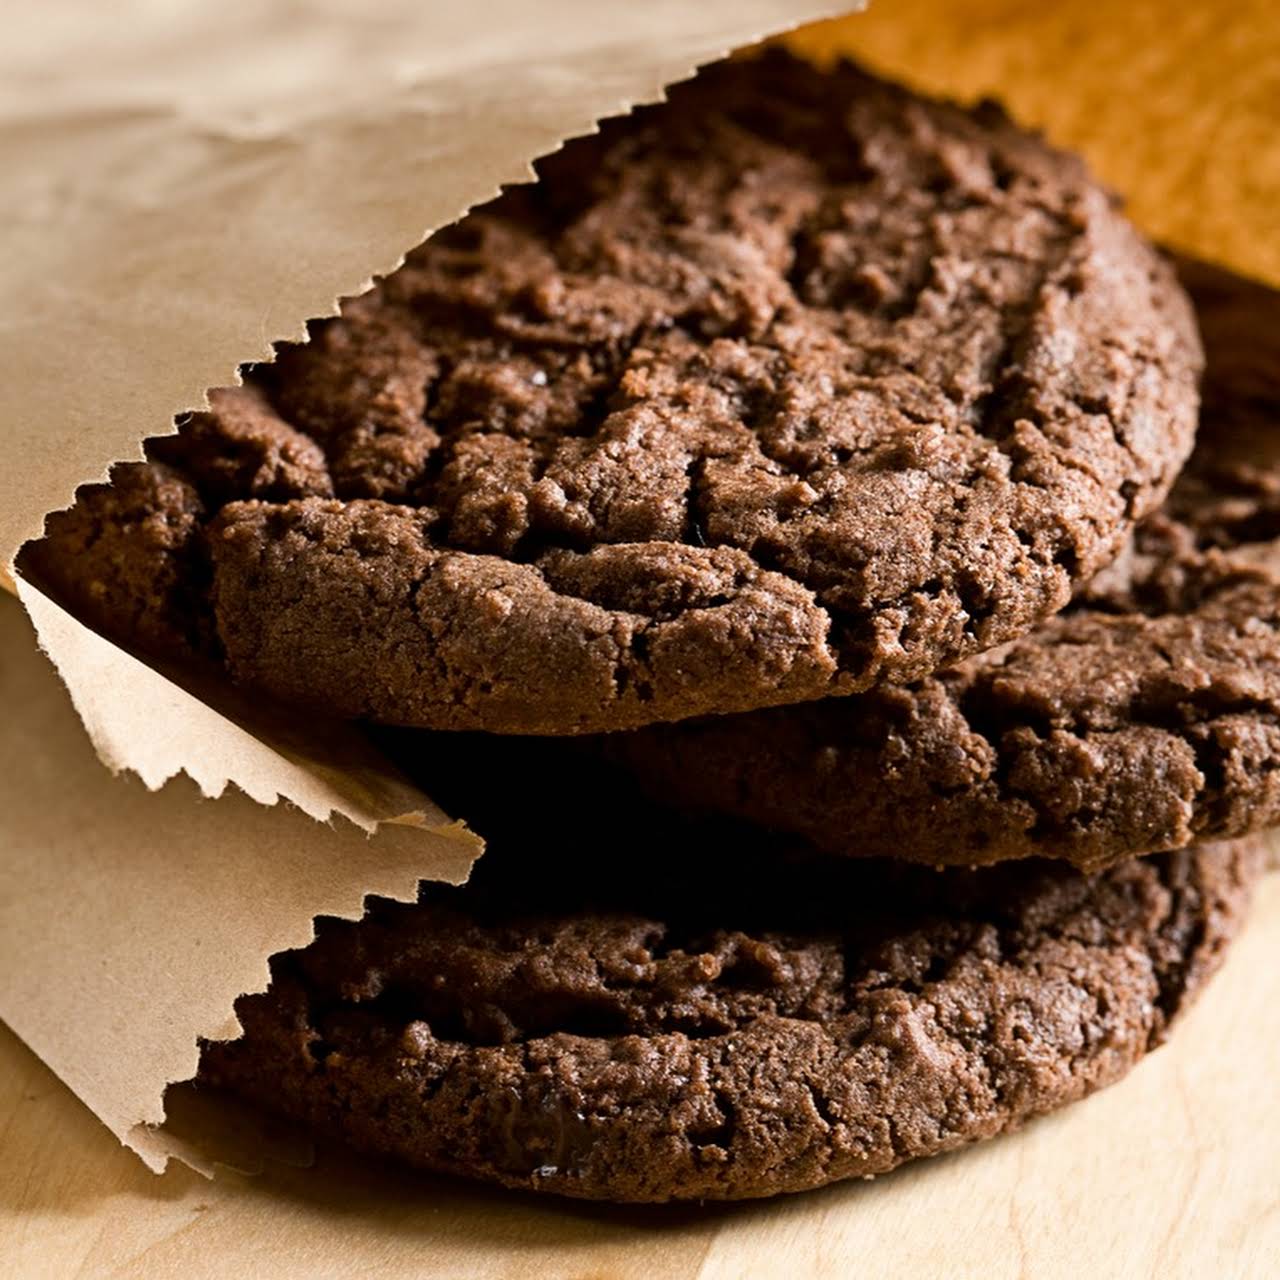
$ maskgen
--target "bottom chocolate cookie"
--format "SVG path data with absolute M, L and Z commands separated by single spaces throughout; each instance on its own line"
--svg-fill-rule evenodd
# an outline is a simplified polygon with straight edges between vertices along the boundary
M 1156 1045 L 1214 968 L 1240 920 L 1261 861 L 1257 844 L 1241 840 L 1130 861 L 1089 877 L 1061 864 L 1030 861 L 970 872 L 829 859 L 790 866 L 742 832 L 698 831 L 659 843 L 647 866 L 599 845 L 558 861 L 509 844 L 485 855 L 467 887 L 425 886 L 417 905 L 374 901 L 362 922 L 322 920 L 311 946 L 275 957 L 270 990 L 238 1001 L 243 1039 L 203 1045 L 200 1079 L 253 1098 L 366 1150 L 393 1155 L 427 1169 L 576 1197 L 632 1202 L 760 1197 L 872 1174 L 1007 1131 L 1117 1080 Z

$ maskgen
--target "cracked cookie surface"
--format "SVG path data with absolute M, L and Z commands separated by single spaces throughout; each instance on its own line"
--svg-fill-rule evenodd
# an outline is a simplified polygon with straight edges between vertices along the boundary
M 296 345 L 149 447 L 149 462 L 116 468 L 114 485 L 82 490 L 75 509 L 53 517 L 27 565 L 93 624 L 151 650 L 197 647 L 246 685 L 336 714 L 417 727 L 557 734 L 598 731 L 814 699 L 911 679 L 1024 633 L 1116 554 L 1135 522 L 1159 503 L 1192 444 L 1200 347 L 1174 276 L 1072 157 L 1052 150 L 987 105 L 968 111 L 923 99 L 845 65 L 827 74 L 780 55 L 710 68 L 660 107 L 642 110 L 542 162 L 538 184 L 515 188 L 416 249 L 403 266 Z
M 623 1201 L 755 1198 L 867 1175 L 997 1135 L 1114 1082 L 1156 1045 L 1214 968 L 1239 923 L 1261 860 L 1253 843 L 1218 844 L 1129 862 L 1090 878 L 1061 863 L 1024 862 L 970 872 L 821 858 L 787 866 L 774 841 L 734 829 L 651 827 L 642 807 L 617 835 L 627 855 L 602 854 L 600 838 L 560 836 L 556 855 L 529 849 L 518 829 L 494 840 L 467 887 L 424 886 L 419 904 L 374 903 L 363 922 L 323 920 L 311 946 L 275 958 L 269 992 L 239 999 L 243 1039 L 203 1045 L 200 1078 L 288 1114 L 319 1131 L 433 1170 L 554 1194 Z
M 1136 854 L 1241 834 L 1280 822 L 1280 341 L 1280 304 L 1275 293 L 1197 264 L 1185 264 L 1208 354 L 1203 420 L 1196 450 L 1162 510 L 1142 525 L 1126 552 L 1081 591 L 1073 605 L 1022 639 L 912 685 L 837 701 L 647 730 L 606 740 L 602 748 L 663 800 L 736 815 L 802 836 L 826 851 L 854 856 L 896 856 L 940 864 L 977 864 L 1028 856 L 1058 856 L 1090 868 Z

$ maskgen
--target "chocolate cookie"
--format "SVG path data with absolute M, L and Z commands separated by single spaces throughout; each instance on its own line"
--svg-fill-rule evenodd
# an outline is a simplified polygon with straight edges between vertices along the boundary
M 274 958 L 270 990 L 237 1002 L 244 1038 L 203 1045 L 200 1076 L 361 1147 L 435 1170 L 532 1190 L 615 1201 L 755 1198 L 873 1174 L 1004 1132 L 1117 1080 L 1156 1045 L 1214 968 L 1240 920 L 1261 859 L 1254 843 L 1219 844 L 1129 862 L 1089 878 L 1061 863 L 1026 861 L 974 872 L 826 859 L 790 868 L 746 834 L 686 830 L 621 860 L 595 842 L 569 857 L 530 853 L 517 838 L 483 857 L 468 887 L 424 886 L 418 905 L 375 902 L 361 923 L 323 919 L 311 946 Z
M 1073 159 L 1016 128 L 990 104 L 969 111 L 923 99 L 846 65 L 827 74 L 777 53 L 760 61 L 716 66 L 651 107 L 541 163 L 539 183 L 515 189 L 432 238 L 368 293 L 201 412 L 47 524 L 47 539 L 25 564 L 95 625 L 149 649 L 209 652 L 242 683 L 324 711 L 401 725 L 508 732 L 581 733 L 801 701 L 913 678 L 1023 633 L 1118 553 L 1134 522 L 1157 506 L 1192 443 L 1200 353 L 1191 315 L 1171 272 Z
M 1034 855 L 1062 857 L 1092 869 L 1124 856 L 1234 836 L 1280 821 L 1280 294 L 1189 263 L 1187 269 L 1209 357 L 1199 445 L 1163 510 L 1141 527 L 1126 554 L 1089 584 L 1071 608 L 1022 639 L 910 686 L 812 705 L 643 731 L 606 740 L 603 748 L 656 794 L 688 806 L 740 815 L 803 836 L 827 852 L 970 864 Z

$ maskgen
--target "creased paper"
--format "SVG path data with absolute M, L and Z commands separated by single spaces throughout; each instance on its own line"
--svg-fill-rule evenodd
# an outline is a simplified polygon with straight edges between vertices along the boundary
M 0 1014 L 118 1135 L 158 1167 L 164 1162 L 145 1125 L 161 1122 L 165 1084 L 194 1074 L 198 1036 L 235 1035 L 231 1007 L 236 994 L 265 986 L 268 955 L 309 941 L 315 914 L 359 915 L 366 893 L 412 898 L 419 878 L 464 880 L 476 852 L 474 840 L 458 828 L 385 828 L 375 841 L 343 819 L 323 826 L 292 807 L 265 808 L 239 792 L 201 803 L 195 786 L 183 779 L 152 795 L 138 779 L 114 777 L 100 766 L 56 675 L 34 645 L 31 628 L 15 600 L 0 598 L 0 813 L 4 831 L 0 864 Z

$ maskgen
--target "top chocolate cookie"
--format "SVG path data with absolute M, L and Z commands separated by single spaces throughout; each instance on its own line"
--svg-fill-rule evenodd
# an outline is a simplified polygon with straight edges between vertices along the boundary
M 1158 505 L 1192 444 L 1200 353 L 1191 312 L 1171 272 L 1073 158 L 1051 149 L 986 104 L 973 111 L 923 99 L 847 65 L 826 73 L 777 53 L 759 61 L 716 66 L 648 108 L 541 163 L 539 183 L 514 189 L 432 238 L 376 287 L 202 412 L 48 523 L 46 543 L 27 563 L 93 623 L 149 648 L 209 651 L 242 683 L 330 712 L 400 725 L 531 733 L 582 733 L 795 702 L 911 679 L 1024 633 L 1117 554 L 1134 523 Z

